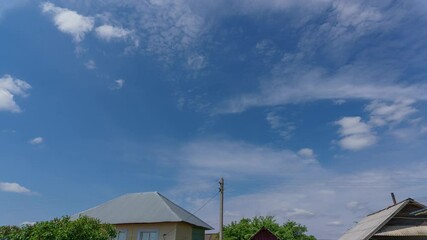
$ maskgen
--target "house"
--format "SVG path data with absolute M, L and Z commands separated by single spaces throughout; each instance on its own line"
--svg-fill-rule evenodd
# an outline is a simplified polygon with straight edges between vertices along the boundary
M 87 216 L 101 220 L 101 222 L 113 224 L 117 228 L 118 232 L 117 240 L 204 240 L 205 230 L 212 230 L 211 226 L 157 192 L 147 192 L 145 193 L 137 193 L 127 194 L 114 199 L 93 208 L 83 211 L 71 217 L 75 219 L 81 216 Z
M 427 211 L 426 206 L 410 198 L 409 198 L 377 212 L 371 214 L 362 219 L 352 228 L 345 233 L 339 240 L 395 240 L 397 239 L 402 240 L 427 240 Z
M 281 240 L 278 237 L 266 228 L 264 227 L 263 227 L 251 237 L 250 240 Z

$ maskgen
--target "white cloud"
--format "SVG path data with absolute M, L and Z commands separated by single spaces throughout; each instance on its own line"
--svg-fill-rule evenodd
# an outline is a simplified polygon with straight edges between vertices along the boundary
M 32 192 L 28 189 L 24 187 L 17 183 L 4 182 L 0 182 L 0 191 L 6 192 L 21 193 L 30 193 Z
M 113 39 L 123 39 L 127 38 L 132 31 L 125 29 L 121 27 L 117 27 L 105 24 L 101 26 L 100 26 L 95 29 L 96 35 L 100 38 L 104 40 L 109 41 Z
M 427 91 L 427 84 L 423 83 L 415 83 L 411 85 L 398 83 L 397 77 L 393 71 L 388 71 L 384 74 L 385 69 L 378 68 L 374 69 L 369 66 L 355 65 L 342 66 L 339 70 L 330 72 L 325 69 L 317 67 L 302 67 L 298 64 L 294 64 L 287 66 L 278 64 L 274 78 L 264 80 L 261 84 L 258 92 L 254 94 L 244 94 L 225 101 L 216 109 L 216 113 L 237 113 L 253 107 L 276 106 L 323 100 L 348 99 L 376 100 L 393 101 L 400 98 L 402 99 L 427 100 L 427 95 L 423 93 Z
M 112 90 L 117 90 L 121 89 L 124 85 L 125 84 L 125 80 L 121 79 L 118 79 L 114 81 L 112 86 L 109 88 Z
M 315 157 L 314 152 L 312 149 L 308 148 L 303 148 L 298 151 L 298 155 L 299 155 L 304 158 L 313 158 Z
M 288 212 L 287 216 L 290 217 L 296 218 L 305 217 L 313 217 L 315 214 L 313 212 L 303 209 L 297 208 L 295 208 Z
M 72 36 L 75 42 L 79 42 L 83 40 L 85 36 L 85 34 L 93 30 L 94 25 L 94 21 L 93 17 L 88 17 L 81 15 L 74 11 L 64 8 L 58 7 L 53 4 L 49 2 L 45 2 L 41 4 L 42 10 L 45 13 L 52 14 L 54 23 L 59 30 L 63 32 Z
M 11 75 L 5 75 L 0 78 L 0 111 L 20 112 L 21 108 L 17 104 L 15 101 L 14 96 L 18 96 L 25 97 L 27 96 L 27 91 L 32 87 L 26 82 L 18 79 L 14 79 Z
M 272 177 L 281 177 L 296 174 L 303 169 L 307 171 L 312 167 L 316 169 L 316 166 L 309 166 L 302 161 L 298 155 L 291 151 L 287 150 L 277 150 L 266 147 L 260 147 L 242 142 L 236 142 L 225 140 L 201 140 L 193 142 L 182 147 L 180 156 L 184 162 L 188 165 L 198 169 L 194 174 L 198 172 L 208 175 L 215 175 L 222 174 L 227 177 L 243 176 L 268 175 Z
M 90 70 L 96 69 L 96 62 L 93 60 L 89 60 L 85 63 L 85 67 Z
M 28 142 L 33 145 L 37 145 L 43 143 L 44 139 L 41 137 L 37 137 L 32 139 Z
M 170 165 L 169 161 L 178 162 L 183 166 L 187 166 L 181 173 L 179 178 L 181 182 L 180 187 L 173 190 L 177 192 L 193 192 L 205 189 L 210 188 L 210 184 L 206 181 L 222 176 L 230 180 L 239 182 L 244 181 L 249 178 L 263 178 L 259 182 L 270 181 L 297 175 L 302 172 L 309 174 L 319 168 L 319 163 L 314 159 L 307 161 L 296 153 L 289 150 L 277 149 L 258 146 L 242 142 L 231 141 L 223 139 L 201 139 L 183 145 L 175 149 L 171 149 L 169 152 L 163 149 L 158 151 L 161 152 L 163 161 Z M 196 181 L 198 182 L 197 186 L 191 183 Z
M 333 104 L 336 105 L 342 105 L 347 102 L 345 101 L 347 100 L 341 99 L 335 99 L 337 100 L 333 100 Z
M 328 222 L 327 225 L 334 226 L 340 226 L 344 224 L 340 221 L 330 221 L 332 222 Z
M 339 133 L 341 135 L 342 139 L 339 140 L 339 144 L 342 148 L 352 150 L 359 150 L 370 146 L 376 143 L 376 137 L 374 133 L 372 133 L 370 126 L 362 121 L 360 117 L 356 116 L 357 117 L 345 117 L 334 123 L 340 126 Z
M 366 110 L 370 112 L 370 123 L 377 126 L 383 126 L 387 124 L 396 124 L 401 122 L 409 116 L 418 111 L 412 106 L 416 101 L 409 99 L 400 99 L 392 102 L 393 103 L 388 103 L 380 101 L 374 101 L 367 106 Z

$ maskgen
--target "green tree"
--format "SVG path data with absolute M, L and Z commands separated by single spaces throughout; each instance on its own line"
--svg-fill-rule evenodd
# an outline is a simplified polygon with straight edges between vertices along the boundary
M 21 227 L 11 226 L 4 226 L 0 227 L 0 240 L 41 240 L 39 239 L 48 240 L 109 240 L 116 236 L 116 231 L 113 225 L 101 223 L 99 220 L 84 216 L 73 221 L 68 217 L 56 218 L 50 221 L 38 222 L 33 225 L 25 225 Z
M 284 240 L 313 240 L 317 239 L 313 236 L 306 234 L 307 228 L 304 226 L 292 221 L 289 221 L 281 225 L 277 223 L 274 217 L 270 216 L 265 217 L 261 216 L 259 217 L 255 217 L 251 219 L 247 218 L 243 218 L 238 222 L 234 222 L 224 227 L 224 240 L 247 240 L 263 227 L 267 228 L 269 230 L 276 235 L 279 239 Z

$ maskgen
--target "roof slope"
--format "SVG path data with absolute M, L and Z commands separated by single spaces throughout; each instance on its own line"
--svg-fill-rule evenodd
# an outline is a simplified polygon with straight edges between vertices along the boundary
M 405 206 L 412 200 L 408 199 L 397 204 L 380 211 L 367 216 L 357 223 L 358 224 L 346 232 L 339 240 L 367 240 L 373 235 L 382 227 L 396 214 Z
M 391 236 L 395 237 L 404 236 L 427 236 L 427 226 L 421 225 L 423 226 L 387 226 L 382 229 L 376 233 L 375 234 L 374 236 Z
M 263 227 L 255 233 L 250 239 L 251 240 L 279 240 L 279 238 L 269 230 L 267 228 Z
M 114 224 L 137 223 L 148 223 L 171 222 L 184 222 L 207 229 L 212 229 L 212 227 L 206 223 L 157 192 L 147 192 L 145 193 L 137 193 L 127 194 L 114 199 L 95 207 L 79 213 L 71 217 L 75 219 L 83 215 L 98 219 L 106 223 Z

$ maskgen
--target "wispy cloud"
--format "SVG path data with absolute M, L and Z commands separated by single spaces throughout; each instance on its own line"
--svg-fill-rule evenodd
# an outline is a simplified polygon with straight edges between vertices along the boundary
M 55 6 L 53 3 L 47 2 L 43 2 L 41 6 L 43 12 L 52 15 L 54 23 L 59 30 L 63 32 L 72 36 L 75 42 L 79 42 L 83 40 L 85 36 L 85 34 L 93 30 L 94 24 L 94 18 L 81 15 L 74 11 L 68 9 Z
M 27 92 L 31 87 L 27 82 L 17 79 L 16 79 L 9 75 L 5 75 L 0 78 L 0 111 L 22 112 L 20 108 L 15 101 L 14 96 L 27 97 Z
M 390 103 L 379 101 L 374 101 L 367 106 L 366 110 L 370 112 L 370 123 L 377 126 L 383 126 L 389 124 L 397 124 L 407 119 L 407 117 L 416 112 L 417 112 L 416 108 L 412 105 L 416 102 L 410 99 L 398 99 Z
M 34 138 L 30 140 L 29 139 L 29 143 L 33 145 L 37 145 L 43 143 L 44 139 L 41 137 L 38 137 Z
M 93 60 L 89 60 L 85 63 L 85 67 L 90 70 L 96 69 L 96 62 Z
M 366 66 L 361 66 L 351 65 L 343 67 L 331 74 L 325 69 L 317 67 L 308 68 L 294 65 L 288 67 L 277 73 L 277 77 L 262 83 L 259 93 L 243 95 L 224 102 L 216 112 L 231 113 L 240 112 L 252 107 L 274 106 L 321 100 L 350 99 L 375 100 L 393 101 L 397 99 L 404 99 L 427 100 L 427 96 L 423 92 L 427 91 L 427 84 L 421 83 L 415 83 L 411 85 L 399 83 L 394 74 L 384 75 L 380 69 L 376 69 Z
M 124 39 L 128 37 L 131 32 L 132 31 L 123 28 L 105 24 L 96 28 L 95 29 L 96 35 L 101 39 L 108 41 L 115 39 Z
M 274 110 L 268 112 L 266 118 L 267 122 L 269 123 L 271 128 L 279 133 L 279 135 L 285 139 L 289 139 L 292 137 L 294 130 L 295 132 L 296 127 L 294 122 L 290 121 L 281 115 L 280 111 L 276 111 Z
M 207 66 L 205 57 L 199 54 L 194 54 L 192 55 L 187 57 L 187 64 L 190 69 L 194 70 L 198 70 L 202 69 Z
M 116 79 L 118 80 L 114 80 L 112 85 L 110 87 L 111 90 L 118 90 L 122 88 L 123 88 L 124 84 L 125 84 L 125 80 L 121 79 Z
M 6 192 L 19 193 L 32 193 L 30 192 L 32 191 L 25 187 L 20 185 L 20 184 L 12 182 L 0 182 L 0 191 Z

